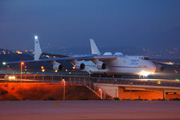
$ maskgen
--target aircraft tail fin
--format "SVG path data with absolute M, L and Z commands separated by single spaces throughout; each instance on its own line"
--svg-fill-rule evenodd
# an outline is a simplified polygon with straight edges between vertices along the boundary
M 97 47 L 93 39 L 90 39 L 91 49 L 92 54 L 99 55 L 100 55 L 100 52 Z
M 42 53 L 42 48 L 41 50 L 40 44 L 38 38 L 38 36 L 33 37 L 35 38 L 34 49 L 34 60 L 39 60 L 40 57 Z

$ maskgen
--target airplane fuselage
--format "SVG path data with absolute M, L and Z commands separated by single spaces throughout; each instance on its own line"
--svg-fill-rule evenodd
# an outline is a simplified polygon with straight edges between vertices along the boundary
M 85 67 L 82 71 L 86 71 L 91 74 L 102 74 L 113 75 L 132 74 L 138 74 L 138 75 L 142 72 L 154 73 L 156 71 L 156 67 L 154 63 L 146 58 L 145 60 L 143 56 L 117 56 L 117 58 L 109 62 L 103 62 L 107 65 L 106 69 L 98 69 L 96 64 L 95 64 L 91 61 L 84 61 Z

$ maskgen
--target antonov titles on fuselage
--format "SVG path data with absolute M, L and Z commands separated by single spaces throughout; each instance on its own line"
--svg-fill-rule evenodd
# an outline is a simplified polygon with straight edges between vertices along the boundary
M 94 41 L 95 40 L 90 39 L 91 49 L 92 55 L 78 56 L 73 56 L 59 55 L 53 54 L 43 53 L 39 43 L 38 36 L 35 36 L 34 55 L 34 60 L 30 60 L 24 61 L 22 62 L 39 62 L 43 61 L 48 62 L 52 64 L 54 70 L 61 70 L 65 67 L 57 61 L 68 61 L 72 63 L 75 67 L 75 68 L 79 70 L 88 72 L 90 74 L 101 74 L 110 76 L 111 75 L 135 75 L 146 76 L 155 72 L 157 68 L 157 63 L 155 63 L 144 56 L 132 56 L 124 55 L 120 52 L 115 52 L 117 53 L 113 54 L 110 52 L 105 52 L 105 53 L 101 55 Z M 56 56 L 59 58 L 40 59 L 40 56 L 43 55 L 49 55 Z M 14 62 L 8 62 L 7 64 L 15 63 L 19 63 L 23 61 L 16 61 Z M 162 69 L 162 66 L 160 66 L 159 69 Z

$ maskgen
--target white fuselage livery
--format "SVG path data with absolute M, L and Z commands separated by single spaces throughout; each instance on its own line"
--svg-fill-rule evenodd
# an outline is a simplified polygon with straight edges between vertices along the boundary
M 147 57 L 139 56 L 116 56 L 117 58 L 111 61 L 104 62 L 106 65 L 106 69 L 98 69 L 97 65 L 91 61 L 77 61 L 85 64 L 85 68 L 81 71 L 85 71 L 91 74 L 98 74 L 115 75 L 130 74 L 134 74 L 141 75 L 142 72 L 154 73 L 156 70 L 156 66 L 152 61 L 145 59 L 143 59 Z

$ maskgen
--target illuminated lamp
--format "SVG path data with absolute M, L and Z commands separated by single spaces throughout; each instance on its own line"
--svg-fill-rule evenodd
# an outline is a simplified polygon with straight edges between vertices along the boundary
M 38 39 L 38 36 L 33 37 L 36 39 Z
M 6 65 L 6 62 L 1 63 L 4 65 Z
M 141 74 L 139 75 L 143 76 L 147 77 L 147 76 L 151 74 L 152 73 L 143 71 L 139 73 Z

